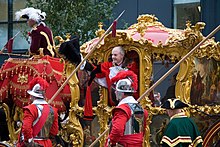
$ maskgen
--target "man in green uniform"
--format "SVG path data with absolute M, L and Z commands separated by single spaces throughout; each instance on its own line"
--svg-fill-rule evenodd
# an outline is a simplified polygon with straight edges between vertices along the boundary
M 162 144 L 162 147 L 168 147 L 166 146 L 175 147 L 202 147 L 202 143 L 203 141 L 199 131 L 196 125 L 193 121 L 192 119 L 188 118 L 182 108 L 187 107 L 189 106 L 178 99 L 171 98 L 173 99 L 168 99 L 161 107 L 166 109 L 168 116 L 169 114 L 170 120 L 170 121 L 165 129 L 164 133 L 163 134 L 162 139 L 160 143 Z

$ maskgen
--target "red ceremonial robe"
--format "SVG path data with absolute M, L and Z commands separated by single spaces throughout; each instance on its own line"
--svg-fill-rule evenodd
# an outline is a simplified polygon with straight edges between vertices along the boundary
M 113 62 L 105 62 L 101 64 L 101 73 L 96 74 L 96 78 L 101 79 L 101 78 L 105 78 L 106 82 L 107 85 L 101 85 L 108 88 L 108 102 L 110 106 L 114 106 L 116 105 L 114 101 L 112 100 L 111 89 L 111 80 L 109 76 L 110 74 L 110 68 L 113 67 Z M 90 87 L 89 85 L 87 88 L 86 96 L 85 107 L 84 115 L 84 119 L 91 120 L 93 115 L 92 108 L 92 99 Z M 138 66 L 135 62 L 130 63 L 132 64 L 128 64 L 127 68 L 128 70 L 132 70 L 138 76 L 139 71 Z M 138 91 L 134 93 L 134 98 L 137 99 L 139 98 L 139 91 Z M 103 83 L 105 83 L 104 81 Z
M 104 78 L 104 77 L 106 78 L 107 86 L 107 87 L 109 91 L 109 105 L 111 106 L 115 106 L 114 100 L 113 102 L 112 99 L 111 92 L 110 92 L 112 84 L 110 80 L 112 80 L 109 77 L 110 72 L 110 68 L 113 67 L 113 63 L 111 62 L 105 62 L 101 64 L 101 72 L 103 73 L 99 73 L 95 76 L 98 78 Z M 132 70 L 138 77 L 138 70 L 137 66 L 135 62 L 132 62 L 134 63 L 128 65 L 127 68 L 128 70 Z M 134 98 L 137 99 L 139 95 L 138 96 L 138 92 L 137 92 L 135 93 L 134 94 Z

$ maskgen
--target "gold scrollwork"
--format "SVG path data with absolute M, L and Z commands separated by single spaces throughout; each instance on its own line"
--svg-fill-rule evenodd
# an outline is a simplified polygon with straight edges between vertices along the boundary
M 71 92 L 71 100 L 69 114 L 69 119 L 68 123 L 63 125 L 63 130 L 61 131 L 62 137 L 63 137 L 65 141 L 69 142 L 74 146 L 78 147 L 82 147 L 84 142 L 83 131 L 82 127 L 77 116 L 79 114 L 77 113 L 82 113 L 83 111 L 78 105 L 78 103 L 80 96 L 78 83 L 79 83 L 78 79 L 75 73 L 69 81 L 70 88 Z M 69 63 L 64 66 L 66 66 L 65 69 L 66 76 L 69 77 L 72 72 L 75 68 L 75 65 Z

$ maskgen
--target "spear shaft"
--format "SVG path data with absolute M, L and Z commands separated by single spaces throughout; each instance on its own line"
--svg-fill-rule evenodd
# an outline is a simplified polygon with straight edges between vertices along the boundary
M 11 39 L 13 40 L 20 32 L 19 30 Z M 0 53 L 1 55 L 6 47 L 5 46 L 0 50 Z M 9 42 L 8 40 L 7 44 Z

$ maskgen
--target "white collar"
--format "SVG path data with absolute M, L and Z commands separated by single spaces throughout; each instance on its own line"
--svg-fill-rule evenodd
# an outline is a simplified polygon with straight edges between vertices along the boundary
M 129 96 L 123 99 L 119 102 L 118 106 L 122 104 L 129 103 L 138 103 L 134 98 L 133 96 Z
M 42 24 L 43 26 L 47 26 L 46 25 L 45 23 L 41 21 L 42 22 L 38 23 L 37 27 L 38 26 Z
M 49 104 L 43 99 L 35 99 L 32 104 Z

